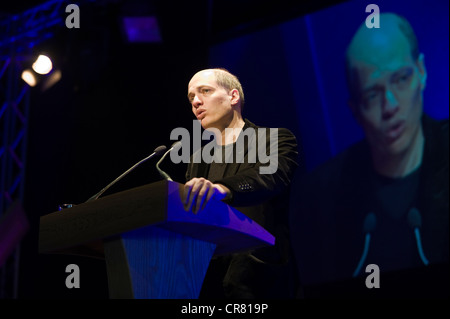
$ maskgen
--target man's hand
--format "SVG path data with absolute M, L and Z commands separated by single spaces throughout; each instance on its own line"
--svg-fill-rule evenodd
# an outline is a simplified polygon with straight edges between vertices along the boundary
M 231 193 L 229 189 L 225 186 L 220 184 L 215 184 L 208 180 L 204 178 L 193 178 L 184 185 L 183 199 L 184 208 L 188 211 L 191 210 L 195 213 L 197 213 L 205 208 L 205 206 L 210 199 L 214 198 L 217 200 L 221 200 L 230 195 Z

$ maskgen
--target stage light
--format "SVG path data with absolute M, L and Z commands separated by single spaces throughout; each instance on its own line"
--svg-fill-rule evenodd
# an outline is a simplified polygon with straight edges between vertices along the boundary
M 41 87 L 41 91 L 45 91 L 51 87 L 59 81 L 61 80 L 62 74 L 61 69 L 55 68 L 52 62 L 49 57 L 41 53 L 33 63 L 31 68 L 28 68 L 23 71 L 21 77 L 30 87 L 34 87 L 39 85 Z
M 35 72 L 39 74 L 48 74 L 52 69 L 52 63 L 49 57 L 48 57 L 44 55 L 39 55 L 39 56 L 35 62 L 33 63 L 32 67 Z
M 157 43 L 162 41 L 157 19 L 156 17 L 152 16 L 141 16 L 137 17 L 123 17 L 123 25 L 127 39 L 129 43 Z
M 45 91 L 47 90 L 54 85 L 61 79 L 62 75 L 62 74 L 61 70 L 57 69 L 55 69 L 50 75 L 46 76 L 46 77 L 41 85 L 41 91 Z
M 28 69 L 23 71 L 21 77 L 29 86 L 34 87 L 37 83 L 37 79 L 36 77 L 30 69 Z

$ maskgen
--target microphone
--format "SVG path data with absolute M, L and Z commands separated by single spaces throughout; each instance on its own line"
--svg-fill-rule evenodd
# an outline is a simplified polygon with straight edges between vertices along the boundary
M 375 230 L 376 224 L 376 217 L 374 213 L 370 212 L 365 218 L 363 225 L 363 230 L 365 234 L 365 241 L 364 246 L 363 253 L 358 264 L 358 265 L 353 274 L 353 277 L 356 277 L 359 273 L 364 263 L 368 253 L 370 242 L 371 237 L 371 233 Z
M 419 255 L 424 265 L 428 265 L 429 263 L 428 259 L 425 257 L 422 246 L 421 241 L 420 231 L 419 230 L 421 226 L 422 221 L 421 220 L 421 216 L 417 208 L 413 207 L 412 207 L 408 213 L 407 219 L 410 226 L 414 231 L 416 242 L 417 247 L 418 249 Z
M 151 154 L 134 165 L 109 184 L 105 187 L 99 192 L 87 200 L 86 202 L 92 201 L 97 199 L 108 189 L 126 175 L 139 165 L 144 162 L 153 157 L 157 155 L 159 155 L 167 149 L 167 147 L 163 145 L 156 147 L 155 149 L 152 154 Z
M 156 167 L 162 178 L 169 181 L 173 181 L 168 174 L 161 170 L 159 166 L 164 159 L 172 150 L 176 150 L 180 149 L 181 145 L 182 145 L 180 141 L 177 141 L 173 143 L 171 147 L 161 158 L 158 162 L 157 161 Z

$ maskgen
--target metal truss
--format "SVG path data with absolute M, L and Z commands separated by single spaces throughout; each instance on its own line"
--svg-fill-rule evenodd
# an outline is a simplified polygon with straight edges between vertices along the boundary
M 52 37 L 51 29 L 55 26 L 63 24 L 65 13 L 63 4 L 68 1 L 58 0 L 51 0 L 17 15 L 13 15 L 4 21 L 0 22 L 0 55 L 4 58 L 10 54 L 10 49 L 13 45 L 16 54 L 19 54 Z
M 11 221 L 9 209 L 17 202 L 23 203 L 25 178 L 28 120 L 30 101 L 30 88 L 21 78 L 21 74 L 24 69 L 23 64 L 33 47 L 42 42 L 52 37 L 52 27 L 63 24 L 66 15 L 63 4 L 67 1 L 59 0 L 52 0 L 19 14 L 11 16 L 0 23 L 0 228 L 9 229 L 10 225 L 5 226 L 8 220 Z M 11 248 L 11 240 L 5 235 L 0 234 L 0 253 L 7 251 L 12 251 L 0 267 L 0 299 L 16 299 L 18 295 L 18 282 L 20 247 L 20 242 Z M 23 231 L 23 229 L 14 229 L 11 234 Z M 18 223 L 12 222 L 13 226 L 18 227 Z
M 0 62 L 0 97 L 6 97 L 0 101 L 0 172 L 0 222 L 6 223 L 6 213 L 15 200 L 22 202 L 23 197 L 25 169 L 26 151 L 27 124 L 29 105 L 29 89 L 25 82 L 20 80 L 20 73 L 22 70 L 20 63 L 13 56 L 8 59 Z M 5 264 L 3 265 L 0 280 L 0 298 L 6 298 L 13 297 L 16 293 L 16 287 L 19 250 L 18 246 L 15 252 L 11 258 L 6 260 Z M 7 251 L 11 247 L 3 247 L 2 251 Z M 4 233 L 1 238 L 8 239 Z M 2 245 L 8 245 L 8 240 L 4 240 L 7 242 Z M 8 291 L 12 290 L 12 296 Z M 11 286 L 9 289 L 5 286 Z

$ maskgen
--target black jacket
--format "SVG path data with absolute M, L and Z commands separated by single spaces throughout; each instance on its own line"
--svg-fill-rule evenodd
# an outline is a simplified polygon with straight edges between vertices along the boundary
M 365 238 L 364 221 L 368 213 L 374 210 L 374 195 L 371 188 L 370 177 L 373 171 L 368 143 L 363 140 L 344 151 L 318 168 L 302 181 L 298 195 L 298 205 L 291 213 L 291 239 L 301 277 L 306 285 L 345 280 L 351 277 L 362 255 Z M 431 264 L 448 263 L 449 251 L 449 146 L 448 142 L 449 135 L 448 120 L 436 121 L 424 114 L 422 121 L 425 140 L 424 153 L 420 170 L 418 191 L 413 203 L 421 214 L 422 222 L 420 233 L 425 254 Z M 394 234 L 373 234 L 372 240 L 381 237 Z M 412 228 L 409 235 L 414 238 Z
M 272 150 L 275 145 L 274 140 L 270 138 L 269 129 L 266 130 L 267 134 L 258 136 L 258 129 L 263 129 L 245 119 L 244 133 L 249 127 L 256 133 L 244 141 L 243 161 L 228 163 L 226 167 L 224 177 L 213 182 L 222 184 L 228 187 L 232 193 L 231 199 L 226 203 L 236 208 L 270 232 L 276 239 L 275 247 L 269 247 L 257 249 L 250 254 L 237 254 L 228 260 L 230 264 L 226 272 L 224 285 L 227 292 L 226 295 L 232 297 L 248 297 L 275 298 L 278 291 L 280 297 L 286 296 L 287 290 L 279 292 L 284 289 L 283 284 L 290 285 L 289 279 L 277 282 L 277 272 L 284 276 L 287 272 L 285 268 L 291 261 L 289 242 L 288 221 L 290 184 L 298 164 L 297 138 L 288 130 L 283 128 L 278 128 L 278 142 L 277 171 L 272 174 L 261 174 L 260 168 L 269 165 L 260 162 L 249 160 L 250 143 L 254 138 L 257 144 L 261 142 L 262 137 L 268 153 L 272 142 Z M 208 177 L 210 165 L 204 162 L 198 163 L 190 162 L 185 176 L 187 181 L 194 177 Z M 246 289 L 245 295 L 236 294 L 232 291 Z M 242 283 L 246 288 L 232 288 L 233 284 L 239 287 Z M 243 133 L 237 139 L 243 139 Z M 277 286 L 277 290 L 272 287 Z

